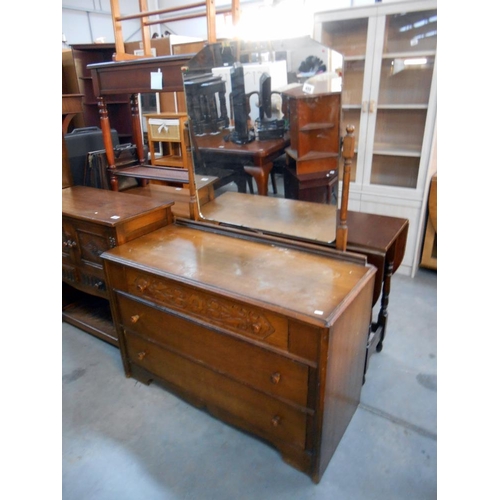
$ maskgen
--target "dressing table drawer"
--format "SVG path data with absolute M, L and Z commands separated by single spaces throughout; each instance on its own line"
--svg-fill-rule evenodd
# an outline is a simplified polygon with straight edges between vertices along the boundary
M 213 326 L 287 351 L 288 347 L 288 318 L 254 306 L 248 303 L 244 303 L 161 277 L 130 268 L 125 268 L 119 272 L 125 272 L 125 283 L 126 291 L 132 295 L 200 320 Z
M 186 393 L 209 409 L 215 408 L 237 420 L 240 426 L 257 433 L 275 443 L 281 442 L 304 450 L 306 443 L 307 412 L 298 410 L 280 401 L 233 380 L 202 365 L 193 362 L 132 333 L 126 333 L 125 340 L 130 361 L 135 365 L 173 386 L 182 393 Z
M 117 301 L 121 322 L 126 332 L 132 332 L 154 343 L 170 350 L 268 394 L 288 400 L 303 407 L 307 406 L 308 385 L 310 368 L 304 364 L 251 344 L 234 336 L 217 332 L 215 329 L 204 326 L 196 321 L 186 319 L 157 309 L 118 293 Z

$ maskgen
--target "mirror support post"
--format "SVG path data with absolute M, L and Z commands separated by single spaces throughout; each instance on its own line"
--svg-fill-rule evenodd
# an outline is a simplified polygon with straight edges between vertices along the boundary
M 350 182 L 351 166 L 354 155 L 354 150 L 355 142 L 354 131 L 355 127 L 351 125 L 346 126 L 347 134 L 343 139 L 342 148 L 342 154 L 344 161 L 344 165 L 342 189 L 342 196 L 339 223 L 336 235 L 336 246 L 337 250 L 346 251 L 348 234 L 347 216 Z

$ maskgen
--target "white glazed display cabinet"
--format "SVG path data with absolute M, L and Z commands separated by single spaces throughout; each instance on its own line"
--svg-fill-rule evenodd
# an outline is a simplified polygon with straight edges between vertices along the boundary
M 416 2 L 400 2 L 322 12 L 315 14 L 314 38 L 321 43 L 341 53 L 344 57 L 344 78 L 342 92 L 342 131 L 350 123 L 356 127 L 356 154 L 352 168 L 349 206 L 350 210 L 407 218 L 410 222 L 406 253 L 398 272 L 413 276 L 418 268 L 426 211 L 429 182 L 437 167 L 431 159 L 436 140 L 437 90 L 437 2 L 424 0 Z

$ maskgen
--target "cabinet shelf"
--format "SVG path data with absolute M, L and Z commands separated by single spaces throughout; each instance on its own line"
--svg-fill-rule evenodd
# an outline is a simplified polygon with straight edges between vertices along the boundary
M 308 123 L 300 128 L 299 132 L 310 132 L 325 129 L 331 129 L 335 128 L 335 124 L 331 123 Z
M 165 156 L 157 157 L 154 158 L 154 162 L 152 162 L 152 164 L 160 166 L 183 167 L 183 160 L 181 156 L 169 155 Z
M 390 59 L 409 58 L 432 57 L 436 55 L 436 50 L 430 50 L 428 51 L 423 51 L 419 52 L 411 51 L 406 51 L 386 53 L 382 53 L 382 59 Z
M 317 160 L 332 158 L 338 159 L 338 154 L 333 152 L 310 151 L 303 155 L 299 157 L 297 151 L 289 148 L 287 148 L 286 153 L 290 155 L 294 160 L 304 161 Z
M 417 158 L 421 156 L 421 149 L 418 145 L 416 146 L 408 146 L 406 144 L 404 148 L 402 148 L 400 143 L 390 144 L 392 143 L 375 143 L 374 145 L 373 154 L 376 155 L 399 156 L 408 157 L 417 157 Z

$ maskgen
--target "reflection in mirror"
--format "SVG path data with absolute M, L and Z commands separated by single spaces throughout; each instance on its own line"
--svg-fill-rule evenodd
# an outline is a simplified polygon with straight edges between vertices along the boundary
M 338 174 L 340 159 L 340 123 L 343 58 L 340 54 L 306 37 L 301 38 L 254 42 L 230 41 L 206 45 L 190 62 L 184 74 L 184 83 L 195 174 L 213 187 L 213 195 L 199 203 L 201 217 L 218 223 L 310 240 L 329 242 L 335 241 Z

